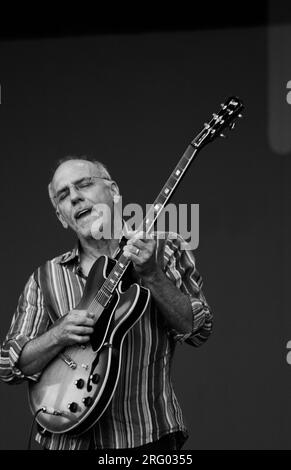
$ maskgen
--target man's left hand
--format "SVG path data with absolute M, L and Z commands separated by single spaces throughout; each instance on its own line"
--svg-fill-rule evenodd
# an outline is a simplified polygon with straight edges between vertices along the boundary
M 130 231 L 126 230 L 125 236 L 130 239 L 125 246 L 123 250 L 124 255 L 132 260 L 135 268 L 140 277 L 145 278 L 150 278 L 156 275 L 160 269 L 156 261 L 156 242 L 151 235 L 141 232 Z

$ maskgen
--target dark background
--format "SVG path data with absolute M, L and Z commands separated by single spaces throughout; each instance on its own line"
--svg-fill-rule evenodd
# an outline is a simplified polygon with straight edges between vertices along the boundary
M 125 202 L 151 203 L 188 144 L 228 96 L 237 95 L 246 103 L 245 117 L 226 140 L 217 140 L 202 150 L 174 196 L 173 203 L 200 203 L 200 244 L 195 252 L 198 268 L 204 279 L 204 291 L 215 316 L 214 334 L 200 350 L 178 344 L 173 373 L 175 387 L 190 433 L 185 449 L 290 449 L 290 370 L 286 360 L 286 343 L 291 338 L 288 287 L 290 253 L 289 244 L 291 225 L 289 206 L 290 155 L 278 155 L 269 147 L 268 124 L 268 12 L 264 7 L 250 15 L 247 9 L 231 17 L 217 7 L 210 15 L 165 21 L 133 26 L 113 22 L 92 27 L 80 21 L 79 26 L 55 24 L 55 28 L 2 28 L 0 54 L 1 103 L 0 107 L 1 201 L 1 247 L 2 297 L 0 340 L 4 339 L 19 296 L 30 273 L 45 260 L 70 249 L 74 242 L 73 236 L 62 229 L 50 205 L 46 189 L 51 169 L 57 159 L 69 154 L 91 154 L 105 163 L 119 184 Z M 1 383 L 0 449 L 26 449 L 32 416 L 29 410 L 25 385 L 9 386 Z M 287 18 L 279 14 L 272 19 L 280 25 Z

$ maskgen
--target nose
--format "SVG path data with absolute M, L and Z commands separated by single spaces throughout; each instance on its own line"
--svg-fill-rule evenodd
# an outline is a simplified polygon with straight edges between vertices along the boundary
M 77 203 L 79 201 L 83 199 L 83 197 L 80 191 L 73 186 L 71 186 L 70 189 L 70 196 L 71 202 L 73 205 Z

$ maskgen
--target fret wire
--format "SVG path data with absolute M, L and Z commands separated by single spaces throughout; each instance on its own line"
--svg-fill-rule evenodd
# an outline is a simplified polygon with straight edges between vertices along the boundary
M 95 307 L 97 308 L 99 304 L 100 306 L 100 303 L 103 307 L 103 305 L 101 301 L 99 302 L 97 302 L 94 298 L 93 301 L 92 301 L 90 306 Z M 103 302 L 103 299 L 102 300 Z
M 178 164 L 184 159 L 189 162 L 193 157 L 195 153 L 195 151 L 194 151 L 192 146 L 188 146 L 187 150 L 185 151 L 180 160 Z
M 107 282 L 108 278 L 107 279 L 101 288 L 101 292 L 103 288 L 103 290 L 103 291 L 104 295 L 108 295 L 107 294 L 106 290 L 104 290 L 105 289 L 106 289 L 109 290 L 107 286 Z
M 193 150 L 193 149 L 192 145 L 189 145 L 183 155 L 178 163 L 178 166 L 183 159 L 184 158 L 188 162 L 192 160 L 196 152 L 196 150 Z
M 107 299 L 107 301 L 110 297 L 110 295 L 109 295 L 102 290 L 102 287 L 96 297 L 96 298 L 99 302 L 99 298 L 101 300 L 103 299 Z
M 177 175 L 173 174 L 172 173 L 168 180 L 169 181 L 171 185 L 176 182 L 177 178 L 178 180 Z
M 163 196 L 166 199 L 168 199 L 169 195 L 171 192 L 172 188 L 170 188 L 170 186 L 166 184 L 165 184 L 162 190 Z
M 120 274 L 123 272 L 123 268 L 121 267 L 119 263 L 117 263 L 114 270 Z
M 99 303 L 104 307 L 105 307 L 109 299 L 110 298 L 102 298 L 102 299 Z
M 99 298 L 101 301 L 102 299 L 107 297 L 107 296 L 102 289 L 101 287 L 101 289 L 98 293 L 96 297 L 96 298 L 99 302 Z
M 186 168 L 190 163 L 191 159 L 188 159 L 183 156 L 181 160 L 178 164 L 177 167 L 178 167 L 183 170 L 184 172 Z
M 109 293 L 110 294 L 112 294 L 112 290 L 110 289 L 112 289 L 112 285 L 109 284 L 110 280 L 110 277 L 108 277 L 105 282 L 103 286 L 105 286 L 105 287 Z
M 173 175 L 171 175 L 168 181 L 169 181 L 169 182 L 172 188 L 174 185 L 175 185 L 178 179 L 179 178 L 177 178 Z
M 102 303 L 104 298 L 104 294 L 103 296 L 99 291 L 98 293 L 94 299 L 95 300 L 96 298 L 96 301 Z
M 108 301 L 108 299 L 103 299 L 103 298 L 99 300 L 98 304 L 102 306 L 103 307 L 105 307 Z
M 99 295 L 99 299 L 98 301 L 97 296 L 95 297 L 91 303 L 92 306 L 93 304 L 96 308 L 98 305 L 99 304 L 105 300 L 107 299 L 105 297 L 101 295 L 100 297 Z
M 155 201 L 153 205 L 156 205 L 157 203 L 159 204 L 161 200 L 163 204 L 163 202 L 167 199 L 167 197 L 163 192 L 162 190 L 161 192 Z
M 98 307 L 98 305 L 102 305 L 102 307 L 104 303 L 105 303 L 103 298 L 97 298 L 99 296 L 96 296 L 96 299 L 94 299 L 91 303 L 89 307 L 89 311 L 91 307 L 93 309 Z
M 189 160 L 186 160 L 186 161 L 184 164 L 183 161 L 180 161 L 176 167 L 175 166 L 174 174 L 178 169 L 181 173 L 184 172 L 186 167 L 189 163 Z
M 176 166 L 176 168 L 178 168 L 184 171 L 186 167 L 190 162 L 191 160 L 191 156 L 189 159 L 187 158 L 183 155 L 180 160 Z
M 118 276 L 110 274 L 107 279 L 106 283 L 113 281 L 113 283 L 109 284 L 108 285 L 110 289 L 111 292 L 112 286 L 113 286 L 118 283 L 121 277 L 121 272 Z

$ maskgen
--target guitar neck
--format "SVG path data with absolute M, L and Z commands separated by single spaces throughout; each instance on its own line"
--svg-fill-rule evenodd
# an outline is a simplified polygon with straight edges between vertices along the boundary
M 157 197 L 154 202 L 151 206 L 146 215 L 139 229 L 146 233 L 150 233 L 154 225 L 160 214 L 173 195 L 179 184 L 186 172 L 189 166 L 194 159 L 198 151 L 194 143 L 195 138 L 188 147 L 181 158 L 168 179 Z

